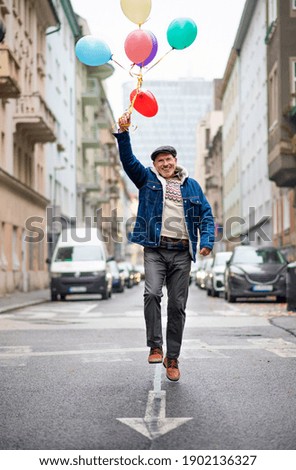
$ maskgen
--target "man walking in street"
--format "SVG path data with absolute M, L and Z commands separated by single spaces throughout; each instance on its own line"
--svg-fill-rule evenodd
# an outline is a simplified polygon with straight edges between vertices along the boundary
M 163 362 L 168 380 L 178 381 L 180 377 L 178 358 L 179 358 L 186 315 L 185 310 L 187 302 L 191 264 L 196 258 L 197 241 L 200 234 L 200 255 L 205 256 L 210 255 L 214 242 L 214 221 L 210 205 L 205 197 L 199 184 L 193 179 L 188 177 L 187 170 L 177 164 L 177 153 L 174 147 L 168 146 L 158 147 L 151 155 L 153 166 L 146 168 L 133 154 L 128 129 L 130 125 L 130 113 L 125 113 L 119 120 L 119 132 L 114 134 L 118 142 L 120 157 L 124 170 L 139 190 L 139 202 L 137 218 L 130 241 L 144 246 L 145 287 L 144 292 L 144 311 L 146 327 L 147 344 L 150 348 L 148 362 L 153 364 Z M 163 361 L 163 344 L 161 314 L 161 300 L 164 281 L 167 288 L 168 297 L 166 341 L 166 356 Z

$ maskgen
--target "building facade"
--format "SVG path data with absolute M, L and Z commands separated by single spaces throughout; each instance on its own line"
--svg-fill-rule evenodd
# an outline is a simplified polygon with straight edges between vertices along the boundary
M 6 29 L 6 36 L 0 46 L 0 199 L 0 294 L 11 293 L 17 289 L 25 291 L 47 286 L 48 274 L 45 262 L 46 252 L 45 225 L 46 209 L 49 202 L 46 196 L 45 183 L 45 144 L 57 140 L 57 122 L 53 111 L 46 100 L 45 81 L 46 32 L 49 27 L 56 27 L 60 21 L 51 0 L 33 0 L 29 2 L 22 0 L 1 0 L 0 17 Z M 39 226 L 41 235 L 36 232 L 35 225 Z
M 213 110 L 205 115 L 199 123 L 197 127 L 197 154 L 195 164 L 195 172 L 194 176 L 202 187 L 212 208 L 215 219 L 216 233 L 216 240 L 215 249 L 220 252 L 223 248 L 222 236 L 223 228 L 223 186 L 222 163 L 223 159 L 222 146 L 222 136 L 223 114 L 221 107 L 221 100 L 220 100 L 222 80 L 215 79 L 214 82 L 213 105 Z
M 272 184 L 268 177 L 267 118 L 267 93 L 266 70 L 266 46 L 264 41 L 266 29 L 266 0 L 248 0 L 245 5 L 240 24 L 233 47 L 237 50 L 239 63 L 240 105 L 240 135 L 241 201 L 241 215 L 243 219 L 243 235 L 247 243 L 258 245 L 272 245 Z
M 241 172 L 240 149 L 240 106 L 239 83 L 239 64 L 237 51 L 232 48 L 224 74 L 221 92 L 223 119 L 222 141 L 223 153 L 222 173 L 223 175 L 223 207 L 224 239 L 227 250 L 232 249 L 234 243 L 239 243 L 241 235 Z
M 114 69 L 110 63 L 97 67 L 86 66 L 77 60 L 76 79 L 76 133 L 77 137 L 76 146 L 76 153 L 77 213 L 77 225 L 82 226 L 89 224 L 99 227 L 102 238 L 106 243 L 109 254 L 118 260 L 124 259 L 127 254 L 128 243 L 125 228 L 125 221 L 131 217 L 130 198 L 123 175 L 116 142 L 112 132 L 116 130 L 114 126 L 115 120 L 108 101 L 104 83 L 113 73 Z M 90 34 L 87 24 L 82 18 L 78 17 L 78 21 L 83 35 Z
M 50 202 L 47 208 L 48 254 L 51 257 L 59 227 L 53 222 L 54 218 L 61 217 L 69 223 L 76 213 L 76 109 L 75 105 L 76 85 L 76 67 L 75 44 L 81 33 L 79 25 L 69 0 L 54 0 L 54 5 L 60 21 L 59 27 L 49 30 L 46 37 L 46 55 L 45 59 L 46 67 L 45 89 L 46 99 L 50 107 L 55 113 L 57 131 L 56 142 L 45 144 L 46 168 L 46 195 Z
M 296 260 L 296 118 L 296 2 L 292 0 L 281 1 L 277 0 L 266 0 L 266 20 L 267 28 L 265 40 L 267 51 L 268 110 L 268 167 L 269 177 L 275 184 L 272 200 L 274 219 L 274 244 L 282 249 L 290 260 Z

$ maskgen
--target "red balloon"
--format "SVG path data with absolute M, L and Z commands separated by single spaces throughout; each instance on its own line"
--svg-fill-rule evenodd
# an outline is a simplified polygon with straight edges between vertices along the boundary
M 128 58 L 134 63 L 140 63 L 145 61 L 149 56 L 152 50 L 153 46 L 153 42 L 151 36 L 147 31 L 140 29 L 130 32 L 126 39 L 124 44 L 125 52 Z
M 156 115 L 158 111 L 158 104 L 155 97 L 154 96 L 150 91 L 141 89 L 137 95 L 137 96 L 134 103 L 134 108 L 141 114 L 147 117 L 152 117 Z M 136 89 L 131 92 L 130 97 L 130 101 L 132 102 L 137 92 L 137 90 Z

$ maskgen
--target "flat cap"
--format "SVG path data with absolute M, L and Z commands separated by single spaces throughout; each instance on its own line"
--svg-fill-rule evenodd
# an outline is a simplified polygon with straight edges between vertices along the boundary
M 161 146 L 157 148 L 152 152 L 151 157 L 151 158 L 154 162 L 156 158 L 159 154 L 170 154 L 174 156 L 175 157 L 177 156 L 177 152 L 175 148 L 171 146 Z

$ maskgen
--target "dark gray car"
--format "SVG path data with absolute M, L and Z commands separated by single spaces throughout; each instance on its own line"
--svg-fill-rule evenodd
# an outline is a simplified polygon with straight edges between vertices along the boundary
M 275 296 L 277 301 L 286 301 L 286 282 L 287 262 L 283 255 L 278 249 L 271 247 L 238 246 L 234 250 L 233 254 L 227 264 L 225 272 L 225 299 L 229 302 L 234 302 L 239 297 L 258 297 Z

